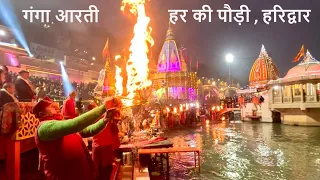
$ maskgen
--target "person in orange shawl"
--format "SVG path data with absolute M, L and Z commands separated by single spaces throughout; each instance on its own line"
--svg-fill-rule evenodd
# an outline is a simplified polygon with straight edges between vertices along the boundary
M 112 163 L 113 164 L 115 156 L 115 152 L 120 146 L 120 140 L 118 135 L 119 131 L 117 125 L 118 120 L 120 120 L 120 112 L 116 109 L 112 115 L 111 114 L 110 120 L 107 124 L 105 128 L 98 134 L 93 137 L 92 150 L 92 156 L 95 168 L 97 173 L 98 173 L 98 177 L 97 180 L 107 180 L 111 178 L 113 167 Z

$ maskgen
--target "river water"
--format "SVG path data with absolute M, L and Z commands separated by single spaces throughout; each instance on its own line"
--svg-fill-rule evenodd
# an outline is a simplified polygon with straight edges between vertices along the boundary
M 203 180 L 210 179 L 230 179 L 234 180 L 238 179 L 271 180 L 279 179 L 298 180 L 320 180 L 320 127 L 309 127 L 291 126 L 279 124 L 243 122 L 230 123 L 209 124 L 194 128 L 186 128 L 166 132 L 165 135 L 173 142 L 175 147 L 182 146 L 201 147 L 201 172 L 199 175 L 194 169 L 194 160 L 193 153 L 181 154 L 172 154 L 170 157 L 170 179 L 199 179 Z

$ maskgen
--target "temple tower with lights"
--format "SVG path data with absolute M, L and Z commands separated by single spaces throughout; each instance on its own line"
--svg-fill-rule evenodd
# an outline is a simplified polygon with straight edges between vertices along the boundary
M 274 80 L 279 78 L 279 73 L 277 68 L 272 59 L 268 54 L 263 44 L 261 50 L 259 56 L 253 64 L 249 76 L 249 89 L 238 90 L 237 93 L 239 97 L 239 105 L 241 112 L 241 116 L 243 120 L 247 121 L 256 120 L 258 119 L 263 122 L 270 122 L 277 121 L 272 118 L 273 116 L 268 104 L 269 96 L 267 89 L 267 85 L 270 80 Z M 260 103 L 260 98 L 263 97 L 264 101 Z
M 279 78 L 279 73 L 277 68 L 272 59 L 268 54 L 263 44 L 262 46 L 259 57 L 258 58 L 254 63 L 251 69 L 249 77 L 250 88 L 259 88 L 263 89 L 270 80 L 274 80 Z
M 196 72 L 190 72 L 188 71 L 186 62 L 184 58 L 183 53 L 184 49 L 178 49 L 175 40 L 175 35 L 170 24 L 167 31 L 166 38 L 158 58 L 157 65 L 157 72 L 152 74 L 153 87 L 154 97 L 159 100 L 164 100 L 168 103 L 175 104 L 173 103 L 178 103 L 194 101 L 197 99 L 197 77 Z

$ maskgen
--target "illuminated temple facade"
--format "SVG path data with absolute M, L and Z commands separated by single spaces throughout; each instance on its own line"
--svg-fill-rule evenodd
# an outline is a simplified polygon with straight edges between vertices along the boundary
M 249 121 L 258 119 L 262 122 L 275 122 L 275 121 L 272 115 L 272 111 L 270 111 L 269 104 L 267 103 L 270 97 L 267 90 L 267 85 L 270 80 L 274 80 L 279 78 L 279 73 L 277 68 L 271 57 L 268 54 L 263 44 L 260 53 L 258 57 L 253 64 L 249 76 L 249 89 L 240 90 L 236 93 L 245 97 L 245 102 L 240 105 L 242 120 Z M 264 102 L 260 103 L 256 101 L 253 97 L 261 98 L 261 95 L 264 99 Z
M 175 103 L 188 102 L 197 100 L 198 87 L 197 89 L 197 77 L 196 72 L 188 72 L 187 66 L 184 58 L 182 54 L 183 50 L 177 48 L 175 40 L 175 36 L 170 25 L 167 32 L 165 41 L 161 50 L 157 63 L 157 72 L 153 73 L 152 76 L 154 97 L 159 100 L 165 100 L 165 102 L 174 104 Z
M 250 72 L 249 78 L 250 88 L 264 89 L 266 85 L 270 80 L 274 80 L 279 78 L 279 73 L 277 68 L 272 59 L 268 54 L 263 44 L 258 58 L 254 63 Z
M 269 94 L 269 103 L 271 110 L 275 110 L 281 113 L 281 119 L 282 123 L 286 124 L 295 125 L 316 126 L 320 126 L 320 120 L 319 122 L 320 112 L 320 62 L 313 57 L 309 51 L 307 51 L 302 62 L 288 71 L 286 76 L 269 82 L 268 84 Z

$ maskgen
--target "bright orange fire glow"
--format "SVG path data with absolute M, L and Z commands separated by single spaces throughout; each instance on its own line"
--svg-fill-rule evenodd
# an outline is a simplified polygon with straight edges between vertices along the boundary
M 122 87 L 123 78 L 121 76 L 121 68 L 119 66 L 115 65 L 116 70 L 115 75 L 116 84 L 115 82 L 116 91 L 116 95 L 118 96 L 122 96 L 123 92 L 123 85 Z M 116 61 L 120 58 L 122 57 L 120 55 L 116 55 L 115 57 L 115 61 Z
M 116 61 L 121 58 L 121 55 L 116 55 L 115 58 Z
M 131 45 L 129 50 L 130 52 L 129 60 L 127 62 L 126 68 L 128 77 L 127 82 L 127 86 L 126 84 L 128 94 L 127 97 L 133 100 L 136 94 L 136 91 L 149 87 L 153 83 L 149 79 L 149 71 L 148 66 L 149 60 L 147 55 L 149 51 L 148 43 L 153 47 L 154 42 L 151 36 L 151 29 L 148 25 L 150 21 L 150 18 L 146 16 L 145 9 L 145 0 L 123 0 L 121 9 L 123 12 L 127 6 L 131 13 L 137 16 L 137 21 L 134 27 L 134 36 L 131 41 Z

